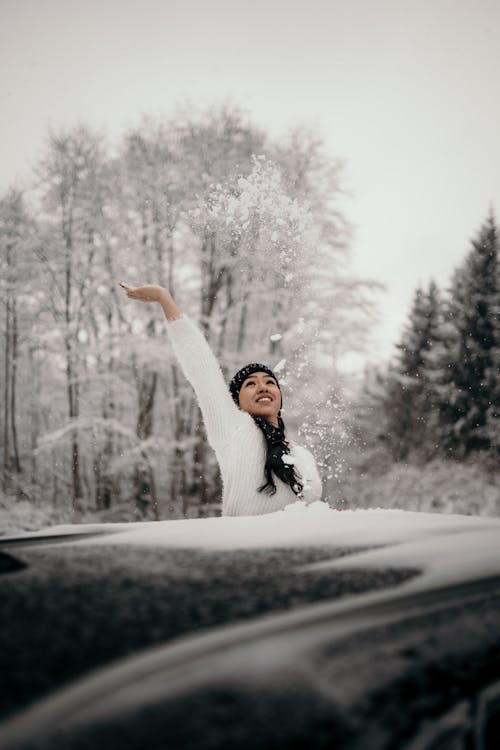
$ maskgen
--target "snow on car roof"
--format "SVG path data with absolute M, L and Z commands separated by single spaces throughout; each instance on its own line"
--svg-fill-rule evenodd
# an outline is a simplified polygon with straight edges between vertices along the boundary
M 83 536 L 79 544 L 127 544 L 160 547 L 218 549 L 225 550 L 299 546 L 376 547 L 344 558 L 319 563 L 314 566 L 333 569 L 381 567 L 413 567 L 422 570 L 424 574 L 419 583 L 433 586 L 469 580 L 483 576 L 500 575 L 500 518 L 423 513 L 393 509 L 334 510 L 320 502 L 307 506 L 299 500 L 282 511 L 266 515 L 246 517 L 223 517 L 120 524 L 63 525 L 16 537 L 33 539 L 39 536 L 56 538 L 74 534 Z

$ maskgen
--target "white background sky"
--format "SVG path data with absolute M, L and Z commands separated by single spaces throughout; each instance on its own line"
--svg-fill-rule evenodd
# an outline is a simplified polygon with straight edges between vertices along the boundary
M 433 277 L 444 286 L 467 252 L 469 243 L 491 207 L 500 210 L 500 42 L 500 2 L 493 0 L 247 0 L 0 0 L 0 191 L 13 183 L 22 188 L 43 148 L 47 128 L 68 127 L 82 121 L 117 138 L 143 114 L 171 114 L 185 100 L 201 106 L 228 99 L 247 110 L 254 122 L 275 136 L 296 125 L 316 126 L 332 156 L 344 160 L 344 185 L 350 193 L 345 212 L 355 228 L 353 267 L 360 275 L 384 282 L 388 288 L 380 303 L 381 320 L 373 338 L 373 356 L 388 357 L 405 321 L 414 288 Z

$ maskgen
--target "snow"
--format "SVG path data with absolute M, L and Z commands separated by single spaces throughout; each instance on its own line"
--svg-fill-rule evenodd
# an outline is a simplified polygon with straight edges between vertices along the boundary
M 338 511 L 331 509 L 325 502 L 316 502 L 309 505 L 299 500 L 279 512 L 261 516 L 212 518 L 124 524 L 66 525 L 18 536 L 32 538 L 38 536 L 104 532 L 97 536 L 77 542 L 88 544 L 130 544 L 172 548 L 241 549 L 300 546 L 369 547 L 373 549 L 308 566 L 309 570 L 318 569 L 391 568 L 402 567 L 419 569 L 423 574 L 406 586 L 435 586 L 469 580 L 483 576 L 500 575 L 500 519 L 415 512 L 401 510 L 371 509 Z
M 272 370 L 276 373 L 281 372 L 284 368 L 286 364 L 286 359 L 281 359 Z
M 307 566 L 307 570 L 330 570 L 334 572 L 341 569 L 392 568 L 404 566 L 421 570 L 422 574 L 417 580 L 409 584 L 409 588 L 433 588 L 461 583 L 470 580 L 500 575 L 500 526 L 496 522 L 491 529 L 486 526 L 481 529 L 457 529 L 453 532 L 446 532 L 398 545 L 365 552 L 352 557 Z

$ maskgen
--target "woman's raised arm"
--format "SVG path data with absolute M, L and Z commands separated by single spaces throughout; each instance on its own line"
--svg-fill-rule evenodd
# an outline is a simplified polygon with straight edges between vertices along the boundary
M 145 302 L 153 302 L 160 303 L 167 319 L 167 328 L 174 351 L 186 377 L 195 390 L 205 423 L 208 439 L 214 448 L 231 440 L 235 429 L 242 423 L 243 413 L 235 406 L 219 365 L 208 343 L 199 329 L 182 312 L 176 304 L 168 290 L 158 285 L 146 285 L 137 287 L 121 282 L 120 284 L 129 298 Z

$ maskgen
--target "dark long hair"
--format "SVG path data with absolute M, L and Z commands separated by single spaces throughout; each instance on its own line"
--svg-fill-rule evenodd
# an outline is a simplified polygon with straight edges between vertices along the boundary
M 279 427 L 276 427 L 260 416 L 252 416 L 255 422 L 262 432 L 265 438 L 267 451 L 264 470 L 266 481 L 262 486 L 258 488 L 258 492 L 265 492 L 273 496 L 277 490 L 273 475 L 275 475 L 285 483 L 289 485 L 294 493 L 298 495 L 302 492 L 303 486 L 300 476 L 298 475 L 292 462 L 288 462 L 284 457 L 290 455 L 290 450 L 285 438 L 285 426 L 282 418 L 278 416 Z
M 280 414 L 278 412 L 278 428 L 271 424 L 264 417 L 251 415 L 264 436 L 266 444 L 266 457 L 264 471 L 266 482 L 258 488 L 258 492 L 265 492 L 271 495 L 275 494 L 277 489 L 274 479 L 274 475 L 288 485 L 296 495 L 302 493 L 303 485 L 300 477 L 296 472 L 292 461 L 284 460 L 284 456 L 290 455 L 290 449 L 285 437 L 285 426 Z M 279 387 L 278 379 L 272 370 L 266 366 L 259 363 L 251 363 L 237 372 L 228 386 L 233 399 L 239 407 L 239 392 L 244 381 L 254 372 L 265 372 L 272 376 Z

